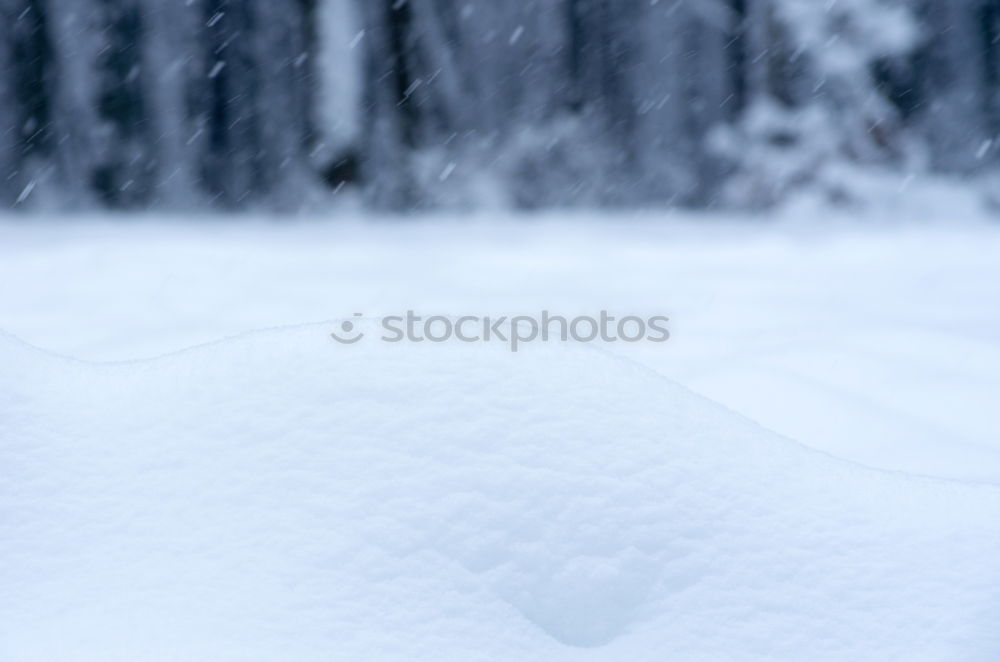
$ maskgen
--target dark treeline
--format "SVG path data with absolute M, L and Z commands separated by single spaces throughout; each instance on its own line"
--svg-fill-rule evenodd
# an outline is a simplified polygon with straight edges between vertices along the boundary
M 966 173 L 995 165 L 1000 131 L 1000 0 L 698 0 L 516 0 L 17 0 L 0 0 L 0 205 L 29 207 L 45 203 L 124 208 L 294 206 L 322 188 L 356 187 L 374 204 L 398 208 L 468 203 L 493 194 L 522 207 L 562 204 L 767 204 L 832 158 L 899 169 L 924 168 Z M 351 96 L 358 129 L 331 150 L 323 99 L 339 94 Z M 350 3 L 353 25 L 336 31 L 322 19 L 325 3 Z M 319 91 L 331 66 L 355 73 L 356 85 Z M 347 34 L 352 43 L 332 59 L 324 42 Z

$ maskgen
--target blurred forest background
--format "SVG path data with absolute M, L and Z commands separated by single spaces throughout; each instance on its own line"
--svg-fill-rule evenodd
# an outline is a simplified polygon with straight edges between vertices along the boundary
M 676 205 L 694 207 L 764 208 L 805 187 L 820 190 L 832 200 L 850 198 L 860 173 L 952 173 L 976 183 L 991 175 L 1000 157 L 1000 0 L 0 0 L 0 208 L 291 209 L 349 192 L 376 208 L 405 209 L 502 205 L 515 207 Z

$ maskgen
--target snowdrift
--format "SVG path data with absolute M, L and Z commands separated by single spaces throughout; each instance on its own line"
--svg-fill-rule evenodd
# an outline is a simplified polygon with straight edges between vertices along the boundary
M 872 471 L 800 447 L 631 363 L 584 346 L 530 346 L 516 356 L 492 346 L 339 345 L 328 338 L 332 325 L 262 332 L 148 361 L 93 365 L 45 354 L 6 336 L 0 342 L 0 659 L 21 662 L 207 660 L 221 661 L 404 660 L 996 660 L 1000 650 L 1000 489 Z

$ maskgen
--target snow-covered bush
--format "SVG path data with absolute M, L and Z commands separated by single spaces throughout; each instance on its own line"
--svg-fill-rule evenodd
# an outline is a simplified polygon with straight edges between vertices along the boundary
M 915 138 L 904 128 L 901 113 L 879 89 L 874 70 L 879 62 L 906 56 L 918 46 L 919 29 L 914 15 L 903 3 L 893 0 L 861 0 L 817 2 L 806 0 L 775 0 L 768 4 L 768 38 L 759 35 L 759 28 L 749 28 L 760 61 L 750 67 L 764 69 L 755 75 L 762 90 L 734 122 L 716 127 L 707 144 L 731 165 L 730 175 L 722 185 L 721 202 L 726 205 L 753 208 L 773 205 L 804 189 L 835 202 L 858 201 L 866 194 L 851 185 L 854 178 L 842 176 L 845 170 L 881 166 L 899 171 L 901 179 L 923 165 Z

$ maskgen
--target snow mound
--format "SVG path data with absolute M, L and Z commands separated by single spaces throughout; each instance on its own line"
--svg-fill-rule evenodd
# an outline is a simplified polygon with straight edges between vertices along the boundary
M 584 346 L 531 346 L 516 355 L 491 346 L 338 344 L 329 338 L 330 325 L 262 332 L 141 363 L 89 364 L 51 356 L 2 336 L 0 347 L 0 659 L 21 662 L 207 660 L 653 660 L 995 660 L 1000 652 L 1000 490 L 877 472 L 806 450 L 621 359 Z

